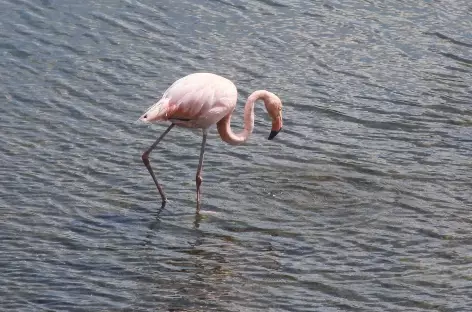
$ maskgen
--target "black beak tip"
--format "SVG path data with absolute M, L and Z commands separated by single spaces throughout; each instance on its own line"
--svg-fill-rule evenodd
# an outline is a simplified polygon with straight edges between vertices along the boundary
M 272 140 L 280 131 L 281 129 L 277 131 L 272 130 L 270 133 L 269 138 L 268 136 L 268 140 Z

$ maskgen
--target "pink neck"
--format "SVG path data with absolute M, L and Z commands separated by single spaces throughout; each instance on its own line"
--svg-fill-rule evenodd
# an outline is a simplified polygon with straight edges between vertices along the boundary
M 217 123 L 217 128 L 222 140 L 232 145 L 240 144 L 244 142 L 248 139 L 254 128 L 254 105 L 257 100 L 262 99 L 265 103 L 270 98 L 269 92 L 263 90 L 259 90 L 254 92 L 249 96 L 245 105 L 244 112 L 244 129 L 239 133 L 234 133 L 231 128 L 231 119 L 232 113 L 227 115 Z

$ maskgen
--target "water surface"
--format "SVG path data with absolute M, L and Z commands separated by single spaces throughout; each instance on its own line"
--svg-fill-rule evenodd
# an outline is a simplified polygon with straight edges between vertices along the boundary
M 0 117 L 0 243 L 1 311 L 468 311 L 472 305 L 471 175 L 472 135 L 472 10 L 468 1 L 288 1 L 258 0 L 140 1 L 0 0 Z M 236 130 L 241 129 L 244 100 L 253 90 L 266 89 L 278 94 L 284 102 L 284 129 L 272 142 L 266 139 L 271 127 L 262 105 L 256 108 L 256 130 L 244 146 L 230 146 L 222 142 L 214 129 L 208 141 L 203 176 L 203 209 L 212 212 L 196 218 L 194 185 L 201 135 L 182 129 L 173 129 L 150 158 L 170 200 L 158 221 L 155 216 L 161 201 L 139 156 L 168 125 L 141 125 L 135 121 L 175 79 L 196 71 L 214 72 L 230 78 L 238 87 L 240 97 L 233 121 Z

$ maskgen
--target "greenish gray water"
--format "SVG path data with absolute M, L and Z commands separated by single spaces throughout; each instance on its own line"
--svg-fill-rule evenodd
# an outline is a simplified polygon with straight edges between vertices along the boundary
M 1 120 L 0 143 L 0 311 L 469 311 L 472 304 L 471 198 L 472 181 L 472 13 L 469 1 L 276 1 L 260 0 L 108 1 L 0 0 L 0 112 Z M 184 129 L 174 129 L 150 157 L 170 200 L 159 221 L 154 218 L 160 199 L 139 156 L 165 128 L 166 124 L 149 126 L 134 122 L 175 79 L 195 71 L 215 72 L 232 79 L 238 87 L 240 98 L 233 122 L 240 130 L 244 100 L 251 91 L 264 88 L 278 94 L 284 102 L 284 129 L 272 142 L 266 139 L 270 126 L 262 107 L 257 107 L 256 130 L 245 146 L 229 146 L 221 141 L 214 129 L 210 135 L 203 174 L 203 210 L 213 211 L 196 220 L 194 182 L 201 136 Z

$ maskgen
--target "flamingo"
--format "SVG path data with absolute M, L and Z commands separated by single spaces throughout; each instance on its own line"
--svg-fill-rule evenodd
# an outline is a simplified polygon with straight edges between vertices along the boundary
M 244 110 L 244 129 L 239 133 L 234 133 L 230 127 L 231 117 L 237 102 L 237 88 L 231 81 L 221 76 L 210 73 L 193 73 L 177 80 L 165 91 L 161 99 L 147 110 L 138 120 L 148 123 L 159 121 L 171 121 L 170 125 L 142 155 L 142 160 L 150 174 L 158 190 L 162 200 L 161 210 L 166 206 L 167 198 L 150 165 L 149 156 L 151 152 L 171 129 L 176 125 L 181 127 L 202 129 L 203 135 L 196 177 L 196 199 L 197 205 L 196 212 L 199 213 L 201 200 L 200 187 L 202 183 L 201 175 L 205 148 L 209 128 L 216 123 L 218 131 L 222 140 L 232 145 L 237 145 L 247 141 L 254 128 L 254 105 L 257 100 L 262 100 L 272 121 L 272 128 L 268 138 L 270 141 L 278 134 L 282 127 L 282 102 L 275 94 L 265 90 L 254 91 L 248 98 Z

